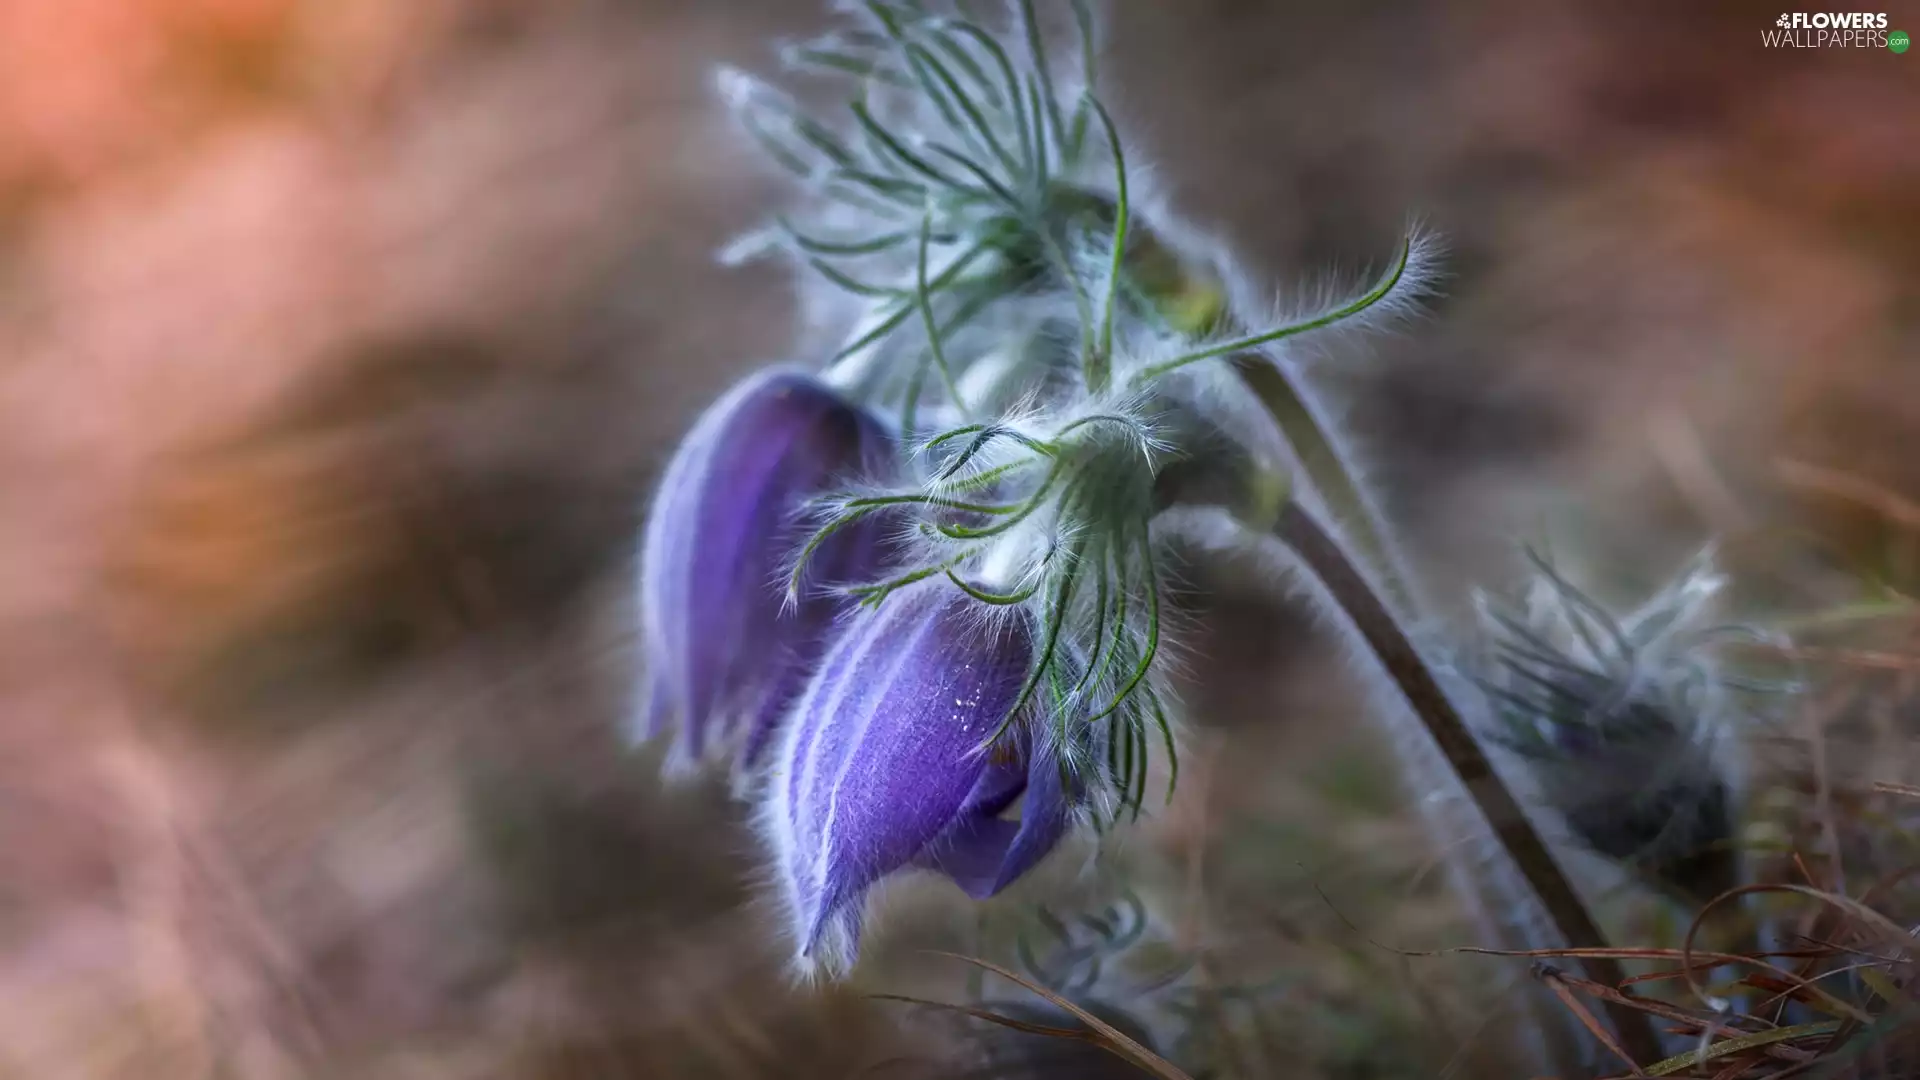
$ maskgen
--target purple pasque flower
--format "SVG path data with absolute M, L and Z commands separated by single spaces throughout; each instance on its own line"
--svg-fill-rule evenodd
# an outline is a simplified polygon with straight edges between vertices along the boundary
M 670 729 L 677 733 L 674 755 L 683 764 L 697 763 L 717 751 L 733 750 L 742 770 L 757 764 L 785 712 L 821 655 L 842 602 L 823 588 L 788 606 L 782 573 L 810 530 L 803 520 L 804 504 L 843 480 L 876 470 L 892 453 L 892 439 L 874 418 L 807 373 L 774 368 L 743 380 L 706 411 L 681 444 L 663 475 L 643 537 L 638 594 L 646 680 L 637 734 L 646 739 Z M 868 579 L 882 560 L 877 521 L 842 529 L 822 544 L 809 564 L 814 580 L 823 585 Z
M 771 843 L 798 945 L 797 961 L 802 971 L 842 974 L 855 960 L 866 891 L 889 874 L 913 868 L 942 872 L 975 899 L 994 895 L 1030 869 L 1058 843 L 1068 824 L 1071 801 L 1059 759 L 1017 718 L 991 746 L 986 746 L 1018 702 L 1034 662 L 1032 631 L 1024 619 L 988 620 L 978 602 L 937 582 L 907 588 L 851 617 L 793 710 L 764 794 L 763 827 Z M 1024 796 L 1019 821 L 1002 818 Z

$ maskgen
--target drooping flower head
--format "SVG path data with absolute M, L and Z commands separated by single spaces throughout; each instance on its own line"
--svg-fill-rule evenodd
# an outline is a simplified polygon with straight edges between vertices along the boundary
M 841 600 L 817 588 L 794 592 L 790 605 L 781 570 L 806 531 L 802 518 L 806 502 L 832 486 L 885 467 L 892 440 L 876 420 L 810 375 L 775 369 L 751 377 L 728 392 L 699 419 L 665 470 L 647 524 L 640 556 L 639 600 L 645 686 L 639 734 L 644 738 L 673 730 L 677 757 L 690 764 L 719 751 L 735 751 L 743 768 L 754 766 L 825 645 Z M 815 576 L 825 583 L 862 580 L 876 571 L 883 544 L 873 524 L 844 531 L 821 545 Z
M 1618 618 L 1565 579 L 1545 558 L 1529 551 L 1535 573 L 1522 609 L 1477 597 L 1490 651 L 1481 678 L 1495 708 L 1497 723 L 1488 735 L 1517 755 L 1533 773 L 1543 800 L 1562 816 L 1573 836 L 1595 852 L 1625 864 L 1644 879 L 1693 903 L 1703 903 L 1738 883 L 1737 821 L 1740 786 L 1737 730 L 1751 699 L 1740 691 L 1789 689 L 1730 675 L 1716 654 L 1716 645 L 1761 634 L 1752 628 L 1714 623 L 1711 616 L 1724 583 L 1706 554 L 1638 609 Z
M 798 959 L 803 969 L 843 973 L 855 959 L 866 891 L 886 876 L 913 866 L 942 872 L 975 897 L 992 896 L 1030 868 L 1061 839 L 1070 811 L 1061 765 L 1054 754 L 1018 728 L 992 741 L 1017 701 L 1032 664 L 1032 643 L 1023 624 L 983 625 L 962 593 L 925 584 L 856 615 L 836 641 L 792 713 L 767 788 L 763 822 L 777 859 L 776 871 L 799 939 Z M 1025 802 L 1017 823 L 1001 817 L 1021 799 Z
M 894 464 L 876 483 L 842 485 L 812 502 L 812 533 L 790 554 L 789 600 L 797 603 L 823 580 L 840 581 L 857 607 L 784 721 L 769 780 L 759 788 L 804 967 L 839 971 L 852 961 L 866 891 L 885 875 L 915 867 L 939 869 L 979 895 L 999 890 L 1053 845 L 1069 816 L 1106 824 L 1145 805 L 1151 757 L 1165 751 L 1169 786 L 1176 775 L 1165 625 L 1166 557 L 1151 523 L 1170 497 L 1166 466 L 1223 434 L 1243 457 L 1227 486 L 1279 492 L 1284 443 L 1267 411 L 1227 370 L 1227 361 L 1392 304 L 1417 287 L 1422 246 L 1409 240 L 1387 277 L 1363 295 L 1257 334 L 1224 317 L 1191 318 L 1166 271 L 1168 250 L 1134 220 L 1123 142 L 1094 92 L 1097 45 L 1090 9 L 1080 0 L 1055 5 L 1076 48 L 1064 62 L 1032 0 L 1013 0 L 1005 26 L 977 21 L 968 5 L 873 0 L 850 7 L 857 25 L 788 50 L 795 67 L 853 80 L 849 107 L 838 121 L 811 116 L 778 91 L 730 70 L 719 81 L 743 128 L 802 183 L 804 200 L 728 254 L 783 253 L 805 273 L 807 305 L 830 379 L 897 433 Z M 877 527 L 890 539 L 888 561 L 851 580 L 830 566 L 837 544 Z M 1027 804 L 1017 823 L 1000 818 L 1020 798 Z

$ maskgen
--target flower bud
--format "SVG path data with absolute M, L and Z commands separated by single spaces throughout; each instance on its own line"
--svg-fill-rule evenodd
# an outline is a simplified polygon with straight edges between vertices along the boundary
M 773 369 L 738 384 L 700 418 L 667 467 L 646 527 L 640 559 L 639 603 L 646 677 L 639 734 L 645 739 L 674 728 L 678 737 L 675 754 L 683 762 L 698 762 L 718 747 L 737 749 L 739 767 L 753 766 L 824 648 L 840 601 L 819 591 L 786 609 L 782 570 L 809 531 L 802 519 L 803 503 L 851 475 L 874 470 L 890 451 L 891 439 L 875 420 L 805 373 Z M 879 523 L 868 521 L 841 531 L 823 544 L 811 563 L 816 582 L 835 583 L 865 578 L 880 561 Z
M 915 867 L 942 872 L 975 899 L 994 895 L 1033 866 L 1056 845 L 1067 825 L 1068 803 L 1059 760 L 1017 723 L 986 748 L 1013 709 L 1033 663 L 1032 631 L 1023 619 L 991 623 L 980 618 L 980 605 L 954 590 L 931 584 L 901 592 L 881 606 L 864 609 L 848 623 L 794 709 L 776 760 L 762 813 L 798 941 L 801 970 L 845 973 L 855 959 L 865 892 L 888 874 Z M 1023 795 L 1026 801 L 1018 822 L 1001 818 Z
M 1557 812 L 1577 841 L 1688 903 L 1703 903 L 1738 883 L 1740 869 L 1735 840 L 1737 811 L 1731 730 L 1738 708 L 1710 647 L 1737 628 L 1710 625 L 1711 603 L 1723 584 L 1704 559 L 1641 608 L 1616 618 L 1536 556 L 1537 575 L 1524 613 L 1481 599 L 1492 652 L 1482 678 L 1501 721 L 1489 735 L 1523 761 L 1547 805 Z

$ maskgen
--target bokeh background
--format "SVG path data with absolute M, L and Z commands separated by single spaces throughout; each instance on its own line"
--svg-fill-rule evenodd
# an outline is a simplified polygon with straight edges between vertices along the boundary
M 1196 962 L 1204 1016 L 1180 1019 L 1113 974 L 1098 993 L 1159 1019 L 1155 1037 L 1245 1076 L 1499 1076 L 1501 1018 L 1525 969 L 1491 958 L 1405 958 L 1377 942 L 1427 949 L 1469 943 L 1343 665 L 1308 622 L 1225 572 L 1189 569 L 1189 765 L 1175 804 L 1123 839 L 1067 855 L 982 914 L 932 885 L 900 888 L 855 987 L 795 991 L 756 883 L 756 842 L 718 781 L 661 782 L 654 757 L 619 742 L 633 672 L 625 598 L 637 527 L 654 472 L 695 411 L 737 375 L 785 354 L 796 314 L 782 271 L 720 268 L 711 254 L 774 204 L 776 179 L 726 121 L 710 77 L 719 62 L 772 71 L 774 41 L 824 27 L 823 4 L 749 0 L 0 0 L 0 1076 L 28 1078 L 589 1078 L 973 1075 L 987 1034 L 872 991 L 963 1001 L 981 991 L 930 946 L 1001 958 L 1033 904 L 1104 906 L 1125 883 L 1152 911 L 1155 947 Z M 1775 11 L 1751 2 L 1136 0 L 1111 4 L 1107 89 L 1133 148 L 1181 215 L 1230 241 L 1252 274 L 1286 291 L 1380 263 L 1411 216 L 1448 238 L 1448 281 L 1423 322 L 1320 361 L 1407 551 L 1446 617 L 1516 575 L 1515 542 L 1547 537 L 1606 593 L 1634 596 L 1712 534 L 1763 602 L 1808 608 L 1920 579 L 1920 59 L 1873 49 L 1765 50 Z M 1861 735 L 1821 743 L 1830 784 L 1911 780 L 1901 719 L 1910 669 L 1894 662 Z

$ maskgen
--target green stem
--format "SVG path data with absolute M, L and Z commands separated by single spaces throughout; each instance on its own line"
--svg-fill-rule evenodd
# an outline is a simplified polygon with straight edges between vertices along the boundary
M 1300 467 L 1338 521 L 1343 535 L 1358 548 L 1364 565 L 1380 582 L 1395 607 L 1409 611 L 1419 606 L 1388 542 L 1376 512 L 1342 455 L 1331 431 L 1321 421 L 1286 370 L 1264 356 L 1248 354 L 1234 360 L 1237 373 L 1274 420 L 1299 459 Z

